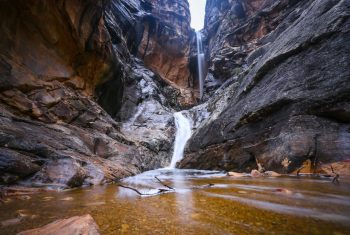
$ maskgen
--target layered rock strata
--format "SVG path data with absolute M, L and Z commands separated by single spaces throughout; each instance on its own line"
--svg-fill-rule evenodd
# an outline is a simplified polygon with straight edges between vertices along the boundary
M 191 40 L 194 34 L 190 26 L 190 16 L 189 5 L 187 1 L 150 0 L 148 2 L 149 9 L 143 19 L 143 36 L 139 47 L 138 56 L 144 60 L 146 66 L 150 68 L 161 76 L 166 81 L 173 86 L 179 89 L 181 93 L 179 102 L 184 106 L 189 106 L 195 104 L 197 95 L 194 91 L 195 85 L 194 80 L 195 78 L 190 71 L 189 62 L 191 47 Z
M 179 164 L 183 168 L 218 169 L 248 171 L 260 165 L 266 170 L 274 170 L 284 174 L 299 168 L 306 160 L 312 163 L 311 171 L 318 171 L 324 166 L 330 168 L 330 164 L 346 166 L 349 170 L 350 142 L 350 81 L 350 49 L 350 23 L 349 19 L 350 9 L 349 1 L 315 0 L 294 1 L 290 0 L 268 1 L 269 0 L 243 1 L 209 0 L 207 4 L 206 27 L 209 64 L 209 72 L 219 80 L 226 82 L 205 105 L 204 111 L 208 112 L 210 116 L 198 126 L 188 144 L 186 158 Z
M 164 81 L 168 80 L 185 88 L 177 72 L 185 71 L 184 79 L 189 79 L 184 61 L 180 70 L 162 74 L 163 70 L 146 62 L 155 72 L 159 72 L 160 76 L 147 69 L 142 61 L 135 58 L 141 50 L 143 37 L 148 32 L 145 26 L 148 18 L 167 19 L 164 15 L 155 15 L 158 8 L 166 5 L 143 0 L 122 1 L 35 1 L 0 1 L 1 33 L 0 50 L 0 182 L 7 184 L 18 183 L 29 186 L 49 186 L 61 188 L 109 182 L 147 170 L 168 165 L 173 132 L 172 107 L 178 107 L 179 90 Z M 163 11 L 174 16 L 173 24 L 169 21 L 165 26 L 161 22 L 157 27 L 157 36 L 151 43 L 162 44 L 158 41 L 164 38 L 174 39 L 172 45 L 175 49 L 177 44 L 182 51 L 183 60 L 186 61 L 186 35 L 181 35 L 189 28 L 184 24 L 183 28 L 179 27 L 180 22 L 188 23 L 188 5 L 184 4 L 177 14 L 173 13 L 175 4 L 170 4 L 173 10 Z M 155 50 L 151 45 L 146 51 L 147 56 L 167 51 L 167 45 L 158 45 Z M 170 36 L 165 30 L 172 26 L 177 34 Z M 140 111 L 144 117 L 140 118 Z

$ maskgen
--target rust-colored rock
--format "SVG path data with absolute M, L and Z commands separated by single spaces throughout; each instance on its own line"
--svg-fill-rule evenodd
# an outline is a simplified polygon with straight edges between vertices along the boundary
M 143 37 L 140 44 L 138 54 L 144 61 L 146 66 L 150 68 L 161 76 L 166 81 L 173 86 L 180 90 L 179 102 L 183 105 L 191 105 L 195 103 L 197 95 L 194 91 L 193 77 L 190 71 L 189 62 L 192 30 L 190 27 L 190 18 L 189 5 L 187 1 L 178 0 L 174 1 L 162 0 L 148 0 L 149 6 L 149 13 L 143 17 Z
M 98 235 L 100 234 L 98 226 L 94 220 L 88 213 L 87 215 L 81 216 L 76 216 L 66 219 L 58 220 L 40 228 L 24 231 L 17 234 L 19 235 L 75 235 Z
M 132 55 L 138 47 L 137 39 L 138 33 L 136 25 L 141 24 L 143 8 L 138 1 L 104 1 L 100 0 L 76 1 L 36 1 L 6 0 L 0 2 L 0 183 L 14 183 L 24 179 L 29 185 L 58 187 L 62 188 L 109 182 L 150 169 L 165 166 L 169 158 L 167 153 L 171 147 L 172 130 L 171 113 L 167 99 L 152 79 L 158 75 L 147 76 L 147 82 L 143 79 L 137 80 L 138 73 L 152 73 L 139 62 L 140 71 L 133 70 L 134 62 Z M 164 111 L 164 119 L 142 120 L 142 125 L 151 125 L 157 133 L 165 129 L 169 130 L 166 135 L 157 134 L 158 140 L 151 139 L 148 132 L 140 132 L 140 136 L 125 136 L 122 132 L 129 134 L 112 118 L 124 115 L 118 112 L 128 109 L 124 88 L 128 86 L 126 80 L 131 83 L 140 82 L 137 86 L 143 99 L 135 103 L 136 109 L 146 98 L 151 107 L 161 107 Z M 167 95 L 176 93 L 168 86 L 164 85 L 168 90 Z M 145 111 L 145 114 L 155 113 L 161 110 Z M 134 114 L 132 109 L 124 121 Z M 145 89 L 145 83 L 153 89 Z M 161 127 L 156 126 L 162 121 Z

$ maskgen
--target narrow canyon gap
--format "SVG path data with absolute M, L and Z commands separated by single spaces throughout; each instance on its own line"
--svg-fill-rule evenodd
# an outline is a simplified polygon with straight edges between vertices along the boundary
M 94 234 L 136 234 L 140 233 L 193 234 L 287 234 L 291 231 L 303 234 L 349 234 L 350 164 L 350 5 L 348 0 L 78 0 L 45 1 L 2 0 L 0 6 L 0 234 L 15 234 L 27 230 L 24 234 L 68 234 L 73 231 L 90 231 Z

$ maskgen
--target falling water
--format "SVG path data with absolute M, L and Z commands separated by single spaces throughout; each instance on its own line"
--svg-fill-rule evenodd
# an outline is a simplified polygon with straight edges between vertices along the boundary
M 200 97 L 198 98 L 202 99 L 203 95 L 204 85 L 204 54 L 202 40 L 202 36 L 200 32 L 198 31 L 196 32 L 197 44 L 197 53 L 198 71 L 199 85 L 200 93 Z
M 177 162 L 181 160 L 183 158 L 184 150 L 186 144 L 191 135 L 191 124 L 189 119 L 184 116 L 181 112 L 174 113 L 174 114 L 176 129 L 176 135 L 175 139 L 174 150 L 170 166 L 168 167 L 173 168 L 175 168 Z

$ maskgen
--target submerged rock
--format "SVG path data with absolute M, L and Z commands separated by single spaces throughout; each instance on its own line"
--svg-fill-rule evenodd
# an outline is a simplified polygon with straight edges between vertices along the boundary
M 278 177 L 282 175 L 278 173 L 273 171 L 267 171 L 263 173 L 266 174 L 264 175 L 271 177 Z
M 77 216 L 66 219 L 58 220 L 40 228 L 24 231 L 17 234 L 20 235 L 34 235 L 38 234 L 43 235 L 78 235 L 76 234 L 83 235 L 98 235 L 100 234 L 98 226 L 94 220 L 88 213 L 87 215 L 81 216 Z
M 22 217 L 18 217 L 16 218 L 5 220 L 0 222 L 0 228 L 3 227 L 13 226 L 18 224 L 21 223 L 22 219 Z
M 233 172 L 228 172 L 227 175 L 233 177 L 239 177 L 237 178 L 241 177 L 245 177 L 247 175 L 243 173 Z
M 264 177 L 265 176 L 264 173 L 260 172 L 257 170 L 252 170 L 250 174 L 252 178 L 253 177 Z

